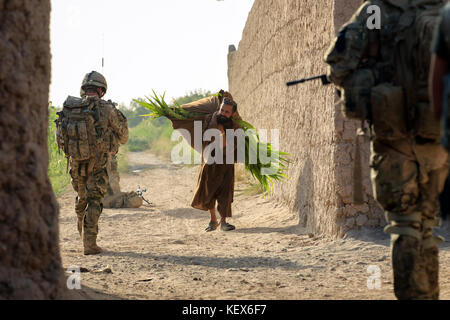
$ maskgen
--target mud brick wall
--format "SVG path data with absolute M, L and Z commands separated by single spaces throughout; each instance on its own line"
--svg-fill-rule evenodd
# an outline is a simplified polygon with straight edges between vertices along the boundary
M 47 175 L 48 163 L 47 135 L 48 119 L 48 97 L 50 78 L 50 33 L 49 29 L 50 11 L 50 0 L 23 1 L 19 0 L 0 0 L 0 299 L 45 299 L 56 298 L 62 289 L 64 276 L 59 251 L 58 206 Z
M 326 73 L 326 67 L 323 58 L 331 42 L 344 22 L 348 20 L 362 2 L 358 0 L 255 0 L 237 50 L 231 45 L 229 49 L 228 62 L 229 88 L 238 104 L 240 114 L 258 128 L 269 129 L 280 129 L 280 149 L 290 153 L 293 163 L 289 169 L 290 180 L 275 187 L 274 198 L 290 207 L 299 216 L 299 224 L 307 227 L 310 232 L 332 236 L 344 236 L 347 231 L 364 226 L 381 226 L 384 222 L 383 212 L 373 199 L 369 167 L 369 143 L 362 138 L 357 142 L 355 133 L 360 123 L 344 119 L 336 103 L 337 99 L 334 86 L 323 87 L 319 81 L 288 88 L 285 83 L 290 80 Z M 363 182 L 364 204 L 356 206 L 352 203 L 353 187 L 353 171 L 356 143 L 360 143 L 361 156 L 363 165 Z

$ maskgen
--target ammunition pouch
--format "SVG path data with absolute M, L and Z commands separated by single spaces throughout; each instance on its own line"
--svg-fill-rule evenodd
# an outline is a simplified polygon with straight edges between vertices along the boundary
M 416 108 L 415 127 L 414 131 L 416 135 L 421 138 L 428 143 L 439 143 L 441 136 L 440 122 L 435 116 L 433 112 L 429 102 L 425 103 L 423 102 L 417 104 Z
M 370 120 L 371 116 L 370 98 L 371 90 L 375 83 L 375 77 L 373 71 L 370 69 L 360 69 L 356 71 L 343 82 L 341 95 L 342 111 L 346 118 L 361 120 Z
M 388 83 L 382 83 L 372 88 L 371 91 L 372 125 L 372 133 L 375 138 L 383 140 L 395 140 L 407 137 L 407 131 L 406 120 L 407 118 L 403 92 L 402 88 Z
M 371 69 L 359 69 L 350 76 L 345 79 L 342 85 L 341 99 L 342 107 L 342 112 L 346 118 L 360 120 L 370 120 L 371 116 L 370 97 L 370 90 L 375 84 L 375 76 Z

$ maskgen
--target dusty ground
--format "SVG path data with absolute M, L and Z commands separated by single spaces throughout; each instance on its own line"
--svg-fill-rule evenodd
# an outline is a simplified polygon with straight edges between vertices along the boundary
M 105 209 L 100 219 L 98 243 L 105 251 L 101 255 L 87 256 L 82 255 L 82 245 L 76 227 L 74 208 L 75 193 L 68 187 L 67 192 L 59 197 L 60 211 L 60 239 L 61 253 L 64 267 L 77 266 L 85 269 L 81 276 L 82 289 L 72 291 L 68 298 L 89 299 L 330 299 L 394 299 L 392 285 L 389 240 L 380 230 L 362 230 L 342 240 L 332 240 L 308 235 L 298 224 L 297 216 L 275 202 L 260 196 L 246 196 L 241 193 L 246 185 L 237 185 L 233 209 L 234 217 L 228 221 L 238 228 L 231 232 L 216 231 L 209 233 L 203 232 L 209 221 L 209 213 L 192 209 L 189 205 L 197 180 L 198 166 L 182 167 L 157 159 L 149 153 L 130 153 L 130 164 L 134 172 L 121 176 L 122 190 L 136 190 L 138 185 L 148 188 L 145 196 L 153 203 L 137 209 Z M 441 245 L 440 262 L 441 299 L 450 299 L 450 229 L 447 224 L 441 231 L 447 238 L 447 242 Z M 379 289 L 368 289 L 367 282 L 370 276 L 367 269 L 372 265 L 379 267 L 381 280 Z

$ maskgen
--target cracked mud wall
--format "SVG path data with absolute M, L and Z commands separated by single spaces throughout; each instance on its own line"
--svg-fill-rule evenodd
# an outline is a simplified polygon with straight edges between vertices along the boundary
M 49 30 L 50 8 L 50 0 L 21 1 L 17 0 L 0 0 L 0 233 L 0 299 L 45 299 L 57 297 L 63 276 L 58 241 L 58 206 L 47 175 L 48 163 L 47 136 L 48 114 L 48 98 L 50 78 L 50 34 Z
M 274 197 L 289 206 L 299 217 L 299 224 L 308 228 L 310 232 L 334 236 L 343 236 L 347 231 L 364 226 L 380 226 L 383 222 L 383 213 L 373 199 L 369 168 L 369 144 L 360 140 L 363 165 L 363 187 L 365 204 L 357 206 L 352 204 L 353 186 L 353 170 L 356 138 L 355 134 L 359 122 L 343 119 L 336 101 L 334 86 L 323 87 L 319 80 L 287 88 L 285 83 L 290 80 L 326 73 L 326 67 L 323 57 L 332 40 L 342 24 L 347 21 L 362 2 L 358 0 L 256 0 L 250 13 L 237 52 L 231 45 L 228 57 L 229 88 L 238 103 L 240 114 L 260 129 L 280 129 L 280 149 L 290 153 L 292 162 L 288 174 L 291 179 L 275 187 Z

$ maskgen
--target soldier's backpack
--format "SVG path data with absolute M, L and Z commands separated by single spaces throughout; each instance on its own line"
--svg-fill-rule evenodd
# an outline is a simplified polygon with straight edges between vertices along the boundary
M 369 30 L 369 53 L 384 54 L 383 58 L 390 61 L 376 62 L 371 66 L 366 64 L 361 68 L 356 70 L 352 76 L 348 78 L 344 84 L 343 111 L 347 117 L 371 121 L 372 134 L 377 138 L 387 140 L 394 140 L 404 138 L 408 136 L 418 136 L 427 141 L 438 141 L 440 136 L 440 125 L 432 113 L 428 93 L 428 76 L 431 56 L 430 47 L 443 3 L 438 0 L 424 0 L 410 5 L 407 0 L 401 9 L 401 2 L 395 2 L 395 7 L 391 4 L 391 0 L 373 1 L 383 6 L 382 12 L 386 13 L 382 20 L 381 30 Z
M 382 83 L 371 90 L 371 103 L 373 119 L 373 129 L 375 136 L 384 139 L 393 140 L 405 137 L 409 135 L 420 137 L 423 141 L 434 142 L 440 141 L 440 122 L 435 118 L 431 108 L 428 90 L 428 79 L 431 57 L 430 47 L 434 36 L 434 30 L 438 22 L 443 3 L 435 0 L 424 0 L 417 4 L 404 7 L 399 19 L 395 24 L 395 30 L 393 39 L 389 39 L 389 32 L 381 32 L 382 36 L 381 42 L 392 41 L 393 49 L 393 81 L 388 83 Z
M 80 98 L 69 96 L 64 103 L 62 111 L 57 113 L 59 117 L 55 121 L 57 130 L 56 137 L 58 148 L 64 152 L 67 158 L 77 161 L 82 161 L 91 159 L 95 157 L 99 151 L 99 146 L 101 146 L 102 136 L 103 131 L 99 122 L 100 113 L 97 99 L 87 97 L 82 99 Z

